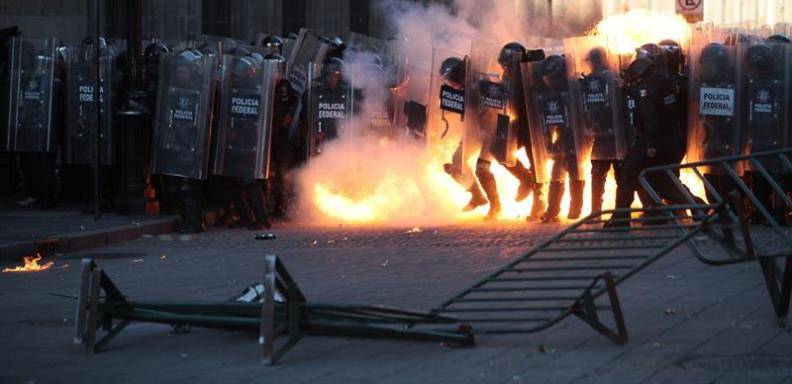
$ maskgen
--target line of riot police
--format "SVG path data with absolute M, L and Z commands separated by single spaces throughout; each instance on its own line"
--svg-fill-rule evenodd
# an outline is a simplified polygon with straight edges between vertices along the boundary
M 318 86 L 303 72 L 301 83 L 299 72 L 309 67 L 324 68 L 324 72 L 341 72 L 339 57 L 344 47 L 338 40 L 324 39 L 303 31 L 295 40 L 266 35 L 252 45 L 230 39 L 203 36 L 196 41 L 156 41 L 145 43 L 143 53 L 143 87 L 147 97 L 144 102 L 150 126 L 140 130 L 148 144 L 145 149 L 147 183 L 156 190 L 162 209 L 180 213 L 182 232 L 200 232 L 204 227 L 204 204 L 225 207 L 225 222 L 257 229 L 270 226 L 269 214 L 284 215 L 291 195 L 290 171 L 306 159 L 307 146 L 314 140 L 299 117 L 312 107 L 300 102 L 303 93 Z M 99 164 L 99 192 L 103 209 L 111 209 L 118 190 L 117 147 L 123 145 L 116 134 L 125 59 L 125 41 L 100 38 L 96 48 L 91 37 L 76 45 L 62 44 L 53 39 L 29 39 L 17 34 L 5 44 L 2 84 L 3 123 L 0 150 L 13 154 L 19 159 L 26 197 L 19 206 L 53 207 L 59 198 L 83 200 L 92 195 L 93 174 L 90 170 L 95 161 Z M 98 76 L 98 93 L 93 90 Z M 283 54 L 290 55 L 289 66 Z M 327 57 L 329 64 L 321 66 Z
M 564 193 L 569 193 L 568 219 L 577 219 L 582 213 L 586 179 L 591 183 L 591 210 L 600 211 L 606 197 L 613 197 L 617 208 L 630 207 L 636 191 L 645 206 L 653 204 L 638 187 L 638 174 L 647 167 L 781 148 L 790 146 L 790 43 L 781 34 L 764 39 L 708 30 L 694 34 L 686 50 L 670 39 L 641 46 L 623 66 L 624 56 L 613 54 L 606 41 L 597 37 L 577 37 L 552 44 L 531 42 L 534 50 L 514 41 L 503 46 L 475 42 L 467 54 L 432 48 L 431 68 L 410 67 L 387 53 L 387 43 L 363 36 L 351 35 L 349 48 L 338 39 L 323 38 L 304 31 L 290 39 L 262 35 L 254 45 L 207 35 L 195 42 L 150 42 L 144 49 L 144 82 L 152 130 L 147 135 L 148 182 L 156 190 L 164 209 L 172 208 L 181 214 L 183 232 L 203 230 L 203 203 L 225 207 L 224 222 L 256 229 L 269 226 L 269 214 L 285 215 L 293 190 L 293 169 L 321 152 L 330 140 L 350 133 L 351 119 L 364 113 L 371 123 L 363 134 L 390 138 L 399 129 L 435 147 L 448 140 L 457 149 L 443 169 L 472 195 L 465 211 L 489 204 L 488 218 L 498 217 L 502 207 L 492 165 L 498 162 L 518 181 L 517 202 L 534 195 L 529 220 L 558 221 Z M 12 40 L 9 75 L 3 85 L 4 106 L 11 106 L 0 143 L 5 150 L 21 154 L 28 193 L 46 206 L 56 201 L 57 179 L 79 187 L 90 185 L 87 169 L 99 156 L 102 199 L 108 208 L 114 199 L 117 138 L 113 129 L 123 73 L 116 69 L 124 56 L 123 43 L 99 40 L 99 92 L 93 90 L 97 67 L 92 38 L 72 47 L 20 38 Z M 758 169 L 735 169 L 753 183 L 754 192 L 782 219 L 785 213 L 770 186 L 753 177 Z M 722 168 L 705 170 L 709 193 L 725 194 L 734 188 Z M 665 201 L 685 203 L 685 194 L 668 178 L 650 180 Z M 616 196 L 604 196 L 606 175 L 613 170 L 617 183 Z M 763 164 L 769 172 L 786 175 L 791 171 L 781 162 Z M 522 149 L 528 162 L 515 156 Z M 87 187 L 75 194 L 91 195 Z M 83 171 L 82 179 L 68 174 Z
M 472 195 L 466 211 L 489 203 L 488 219 L 497 216 L 501 206 L 490 163 L 497 161 L 520 181 L 517 202 L 534 193 L 533 211 L 527 218 L 550 222 L 557 221 L 566 185 L 569 189 L 568 219 L 576 219 L 581 215 L 585 179 L 591 183 L 591 212 L 602 210 L 607 173 L 613 169 L 616 181 L 615 208 L 630 208 L 636 191 L 645 207 L 653 204 L 637 183 L 642 170 L 649 167 L 713 159 L 719 157 L 784 148 L 790 145 L 791 50 L 788 38 L 778 34 L 762 39 L 742 34 L 707 31 L 692 35 L 688 56 L 677 42 L 669 40 L 646 44 L 627 56 L 611 54 L 606 40 L 598 37 L 566 38 L 562 44 L 544 47 L 547 55 L 530 54 L 520 43 L 508 43 L 499 52 L 487 44 L 473 44 L 469 55 L 435 49 L 433 65 L 436 78 L 430 86 L 435 106 L 428 107 L 435 129 L 434 140 L 445 140 L 450 128 L 461 132 L 449 140 L 459 140 L 457 150 L 444 169 Z M 736 169 L 737 176 L 743 176 L 766 207 L 771 207 L 780 223 L 787 222 L 782 199 L 758 176 L 758 169 Z M 691 191 L 679 190 L 675 181 L 665 177 L 651 177 L 651 183 L 665 203 L 686 204 Z M 714 192 L 723 196 L 736 189 L 724 170 L 712 167 L 704 172 L 709 200 Z M 773 160 L 761 166 L 785 182 L 781 187 L 788 193 L 791 187 L 788 175 L 792 172 L 781 160 Z M 515 151 L 524 147 L 531 164 L 523 164 L 514 158 Z M 549 184 L 547 202 L 542 201 L 542 184 Z M 627 222 L 615 219 L 608 225 L 623 225 Z M 705 196 L 692 196 L 700 203 Z M 755 221 L 762 221 L 761 215 L 754 215 Z M 475 158 L 475 173 L 470 169 Z

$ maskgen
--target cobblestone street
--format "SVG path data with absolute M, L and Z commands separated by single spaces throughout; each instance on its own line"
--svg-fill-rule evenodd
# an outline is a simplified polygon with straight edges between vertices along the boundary
M 97 355 L 86 355 L 73 341 L 74 300 L 51 294 L 75 295 L 78 289 L 80 257 L 93 257 L 128 297 L 149 299 L 224 300 L 239 293 L 245 286 L 261 279 L 264 254 L 278 254 L 310 301 L 381 305 L 426 310 L 518 256 L 558 230 L 560 226 L 509 224 L 387 229 L 275 227 L 276 240 L 256 241 L 250 231 L 212 231 L 198 235 L 145 235 L 139 239 L 77 253 L 58 255 L 52 269 L 35 274 L 0 275 L 3 311 L 0 323 L 4 358 L 0 370 L 0 383 L 96 382 L 223 382 L 428 383 L 432 382 L 479 383 L 521 382 L 540 383 L 665 383 L 669 382 L 730 383 L 792 383 L 792 335 L 778 327 L 756 262 L 718 268 L 702 265 L 682 247 L 618 287 L 631 339 L 624 347 L 615 345 L 576 318 L 570 318 L 544 332 L 528 335 L 478 336 L 476 348 L 454 349 L 435 343 L 306 336 L 276 367 L 261 366 L 255 334 L 193 328 L 190 333 L 174 335 L 167 326 L 134 323 Z

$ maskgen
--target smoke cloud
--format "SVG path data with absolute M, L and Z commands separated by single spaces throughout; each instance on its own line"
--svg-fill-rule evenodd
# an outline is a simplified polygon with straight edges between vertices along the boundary
M 467 214 L 459 212 L 470 196 L 443 171 L 443 163 L 449 162 L 457 142 L 448 139 L 437 148 L 430 148 L 401 132 L 386 138 L 371 134 L 371 123 L 390 101 L 386 77 L 371 68 L 371 56 L 354 53 L 343 58 L 352 70 L 347 77 L 355 78 L 362 98 L 350 128 L 334 141 L 325 145 L 321 155 L 311 160 L 298 175 L 299 219 L 323 224 L 352 223 L 406 226 L 435 225 L 457 222 L 461 219 L 483 216 L 486 206 Z M 526 1 L 480 0 L 458 0 L 448 5 L 407 1 L 383 1 L 379 4 L 397 38 L 397 56 L 412 69 L 427 74 L 436 71 L 432 66 L 432 48 L 436 47 L 465 56 L 470 51 L 472 41 L 500 46 L 511 41 L 520 41 L 530 48 L 542 45 L 545 41 L 536 37 L 547 35 L 544 22 L 529 22 Z M 516 192 L 514 179 L 494 168 L 503 201 Z M 411 76 L 409 92 L 431 98 L 427 77 Z M 521 207 L 524 213 L 529 207 Z M 502 177 L 510 180 L 501 182 Z

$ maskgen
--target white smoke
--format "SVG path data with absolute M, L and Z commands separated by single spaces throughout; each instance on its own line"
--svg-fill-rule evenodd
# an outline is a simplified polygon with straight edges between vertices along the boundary
M 326 223 L 346 222 L 417 226 L 450 223 L 465 217 L 459 211 L 470 195 L 443 173 L 442 166 L 451 156 L 440 156 L 402 133 L 384 140 L 368 134 L 372 121 L 388 101 L 387 83 L 381 73 L 360 69 L 371 68 L 371 56 L 352 53 L 343 58 L 354 72 L 347 74 L 355 77 L 362 97 L 350 129 L 339 138 L 325 145 L 321 155 L 311 160 L 299 175 L 300 219 Z M 457 0 L 450 5 L 405 1 L 381 1 L 378 5 L 397 37 L 397 55 L 400 61 L 427 74 L 436 71 L 432 62 L 433 46 L 464 56 L 470 52 L 472 42 L 483 42 L 499 46 L 512 41 L 520 41 L 530 48 L 536 47 L 537 37 L 545 34 L 543 23 L 530 22 L 526 12 L 517 5 L 528 1 L 483 0 Z M 415 84 L 417 77 L 413 77 L 410 91 L 428 95 L 429 82 L 422 78 L 424 84 Z M 475 213 L 479 215 L 486 211 L 482 208 Z M 451 153 L 456 145 L 451 143 Z

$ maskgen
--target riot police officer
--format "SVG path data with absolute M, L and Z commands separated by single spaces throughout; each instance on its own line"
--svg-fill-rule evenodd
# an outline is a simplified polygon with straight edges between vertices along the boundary
M 157 197 L 159 200 L 160 208 L 167 208 L 170 203 L 164 193 L 164 184 L 161 177 L 152 177 L 150 166 L 152 129 L 156 111 L 159 73 L 161 57 L 171 52 L 170 48 L 160 41 L 156 41 L 147 45 L 144 49 L 143 54 L 143 86 L 146 96 L 146 106 L 148 110 L 147 117 L 148 123 L 144 132 L 144 152 L 145 170 L 147 171 L 146 178 L 147 187 L 153 188 Z
M 181 217 L 180 231 L 184 233 L 200 232 L 204 229 L 203 216 L 203 182 L 208 175 L 209 147 L 213 89 L 212 73 L 215 69 L 215 58 L 209 55 L 205 56 L 198 51 L 189 49 L 176 53 L 168 54 L 163 62 L 166 66 L 158 99 L 159 106 L 156 118 L 152 163 L 153 173 L 165 176 L 165 181 L 169 195 L 173 197 L 176 208 Z
M 498 61 L 503 71 L 503 79 L 507 86 L 508 97 L 513 110 L 514 119 L 511 123 L 517 126 L 517 148 L 525 148 L 529 160 L 533 158 L 525 100 L 525 93 L 522 81 L 521 63 L 527 60 L 527 49 L 522 45 L 516 42 L 512 42 L 505 45 L 501 50 Z M 545 208 L 545 204 L 542 198 L 542 184 L 537 182 L 535 171 L 536 164 L 531 164 L 531 170 L 527 169 L 521 161 L 517 160 L 515 165 L 501 164 L 520 182 L 515 200 L 519 202 L 527 198 L 529 194 L 533 193 L 533 200 L 531 212 L 527 219 L 536 219 Z
M 747 115 L 747 152 L 752 153 L 781 149 L 788 145 L 787 129 L 788 131 L 789 85 L 788 63 L 790 44 L 769 39 L 766 43 L 757 43 L 750 46 L 746 52 L 747 74 L 747 104 L 744 110 Z M 774 193 L 769 183 L 758 171 L 752 162 L 746 172 L 754 194 L 762 205 L 770 212 L 777 224 L 786 225 L 785 205 L 779 196 Z M 777 181 L 785 180 L 783 174 L 789 172 L 777 158 L 759 160 L 762 167 Z M 765 219 L 756 209 L 751 218 L 752 223 L 765 223 Z
M 351 98 L 349 86 L 344 82 L 344 72 L 345 64 L 340 58 L 332 57 L 324 62 L 321 69 L 321 77 L 317 83 L 312 85 L 308 92 L 303 95 L 302 106 L 308 106 L 301 109 L 301 136 L 307 138 L 309 157 L 321 153 L 321 146 L 326 142 L 337 138 L 341 133 L 351 115 Z
M 664 56 L 663 60 L 668 69 L 669 75 L 674 85 L 675 93 L 679 107 L 679 121 L 678 125 L 679 131 L 678 136 L 680 141 L 674 154 L 675 163 L 681 163 L 687 152 L 687 140 L 688 134 L 687 130 L 688 122 L 688 76 L 684 53 L 678 42 L 670 39 L 660 41 L 659 46 Z
M 452 162 L 444 164 L 444 170 L 471 195 L 470 200 L 462 210 L 465 212 L 471 211 L 481 206 L 485 205 L 489 202 L 476 178 L 472 176 L 473 172 L 463 157 L 463 149 L 464 143 L 460 142 L 455 151 L 452 157 Z M 458 57 L 448 57 L 442 62 L 438 71 L 443 85 L 457 92 L 457 94 L 463 94 L 465 86 L 466 62 Z M 444 120 L 446 111 L 442 110 Z M 448 132 L 441 134 L 444 136 Z M 499 201 L 494 204 L 499 205 Z
M 56 202 L 57 189 L 56 180 L 56 156 L 58 147 L 56 138 L 60 134 L 62 118 L 61 97 L 61 81 L 56 70 L 59 61 L 62 67 L 62 59 L 56 53 L 53 40 L 31 40 L 16 37 L 20 58 L 11 63 L 11 70 L 18 81 L 18 92 L 13 92 L 11 105 L 15 110 L 14 119 L 10 120 L 9 128 L 14 132 L 11 142 L 13 151 L 18 152 L 27 199 L 16 203 L 20 206 L 29 206 L 44 209 L 53 207 Z
M 727 46 L 713 41 L 702 48 L 699 55 L 699 68 L 694 75 L 694 85 L 700 96 L 705 102 L 700 104 L 690 134 L 694 134 L 694 141 L 701 146 L 699 160 L 707 160 L 740 154 L 742 150 L 743 120 L 740 113 L 742 107 L 741 70 L 737 64 L 737 46 L 731 45 Z M 722 168 L 714 165 L 704 170 L 704 176 L 714 188 L 720 196 L 725 198 L 732 191 L 739 189 Z M 707 193 L 709 202 L 717 201 L 708 188 Z M 739 38 L 731 35 L 732 40 Z M 720 102 L 724 98 L 726 102 Z
M 580 215 L 583 203 L 584 181 L 575 142 L 573 122 L 569 114 L 569 101 L 566 60 L 562 56 L 552 55 L 544 60 L 541 65 L 540 74 L 543 84 L 543 89 L 537 90 L 538 108 L 544 122 L 541 132 L 544 138 L 545 151 L 553 161 L 548 196 L 547 209 L 540 219 L 544 223 L 557 222 L 560 211 L 561 200 L 564 193 L 564 180 L 568 179 L 570 188 L 570 205 L 568 215 L 568 219 L 577 219 Z
M 241 219 L 239 224 L 246 225 L 251 230 L 258 230 L 271 227 L 266 206 L 262 180 L 254 177 L 261 157 L 256 155 L 259 149 L 260 137 L 269 127 L 261 127 L 261 115 L 269 117 L 267 106 L 260 103 L 261 94 L 268 91 L 262 89 L 262 79 L 261 74 L 263 61 L 256 56 L 239 51 L 230 59 L 228 84 L 222 85 L 227 95 L 222 96 L 221 108 L 231 108 L 231 113 L 225 114 L 229 111 L 221 111 L 221 116 L 229 116 L 221 120 L 222 127 L 220 133 L 226 133 L 222 140 L 225 145 L 224 175 L 237 175 L 238 193 L 236 206 Z
M 64 183 L 88 187 L 93 184 L 94 173 L 89 171 L 97 156 L 99 165 L 99 200 L 104 209 L 112 209 L 117 191 L 118 175 L 114 168 L 115 163 L 114 112 L 120 92 L 115 91 L 121 78 L 116 68 L 116 47 L 102 37 L 95 41 L 91 36 L 83 40 L 78 47 L 71 47 L 66 69 L 67 80 L 66 85 L 67 115 L 64 139 L 64 164 L 77 166 L 73 170 L 85 170 L 88 174 L 89 183 L 84 180 L 71 180 Z M 95 71 L 99 71 L 98 100 L 95 100 L 94 91 Z M 82 195 L 93 195 L 93 188 L 84 188 Z M 86 213 L 93 212 L 93 205 L 89 204 L 82 210 Z M 97 64 L 95 45 L 98 45 L 99 67 L 95 68 Z M 99 109 L 98 115 L 95 108 Z
M 623 93 L 628 103 L 628 115 L 634 119 L 633 130 L 627 136 L 632 139 L 626 155 L 617 171 L 616 209 L 629 209 L 632 203 L 634 195 L 638 187 L 638 178 L 642 170 L 648 167 L 671 164 L 674 160 L 674 148 L 680 139 L 674 135 L 677 130 L 679 107 L 674 95 L 675 91 L 672 83 L 668 81 L 668 77 L 656 70 L 653 61 L 646 57 L 638 57 L 629 66 L 625 73 L 625 79 L 628 83 Z M 663 176 L 651 178 L 650 182 L 662 199 L 674 204 L 687 204 L 688 202 L 682 191 L 678 190 L 671 180 Z M 607 226 L 630 226 L 626 220 L 630 213 L 623 212 L 614 214 Z
M 147 98 L 147 105 L 152 116 L 156 106 L 156 100 L 159 72 L 160 57 L 164 54 L 168 54 L 170 50 L 167 45 L 159 41 L 157 41 L 145 46 L 143 54 L 143 78 L 144 88 Z
M 302 162 L 304 154 L 304 140 L 297 129 L 297 125 L 294 121 L 295 111 L 298 104 L 298 97 L 286 79 L 282 79 L 276 85 L 273 111 L 272 134 L 272 145 L 270 165 L 270 173 L 268 193 L 270 212 L 276 217 L 282 217 L 287 214 L 293 191 L 292 172 Z
M 614 120 L 614 106 L 611 100 L 618 85 L 615 77 L 611 72 L 607 59 L 607 54 L 604 48 L 598 46 L 592 48 L 587 52 L 584 61 L 588 64 L 587 73 L 581 74 L 578 80 L 579 84 L 583 108 L 582 107 L 583 126 L 586 136 L 592 141 L 591 158 L 591 212 L 597 212 L 602 210 L 604 189 L 607 175 L 611 168 L 615 170 L 618 166 L 621 132 L 617 128 L 618 122 Z
M 274 35 L 270 35 L 265 37 L 260 41 L 259 46 L 265 56 L 268 55 L 275 54 L 279 55 L 283 54 L 282 50 L 284 43 L 283 39 Z

